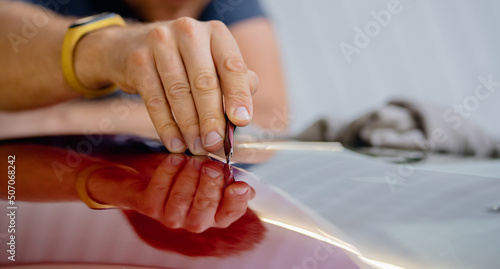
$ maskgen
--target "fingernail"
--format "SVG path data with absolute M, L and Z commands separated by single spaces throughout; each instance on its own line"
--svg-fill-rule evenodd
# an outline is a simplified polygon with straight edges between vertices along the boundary
M 201 138 L 199 137 L 197 137 L 194 142 L 193 150 L 194 152 L 192 153 L 199 155 L 206 154 L 206 152 L 203 147 L 201 142 Z
M 213 169 L 206 167 L 204 167 L 204 173 L 208 175 L 209 177 L 214 178 L 218 178 L 221 174 L 221 173 Z
M 222 138 L 217 132 L 213 131 L 206 136 L 205 141 L 205 147 L 209 147 L 214 145 L 221 141 L 222 139 Z
M 176 137 L 171 140 L 170 144 L 172 151 L 182 151 L 184 149 L 185 145 L 179 138 Z
M 182 157 L 178 156 L 172 156 L 170 160 L 172 165 L 177 166 L 181 164 L 184 160 Z
M 233 194 L 238 195 L 243 195 L 247 193 L 249 189 L 247 188 L 236 188 L 232 190 Z
M 245 107 L 238 107 L 234 112 L 233 114 L 236 119 L 241 120 L 248 120 L 250 119 L 250 115 L 248 111 Z

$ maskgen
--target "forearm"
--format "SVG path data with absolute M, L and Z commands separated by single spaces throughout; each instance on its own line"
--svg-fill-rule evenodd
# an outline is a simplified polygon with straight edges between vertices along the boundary
M 11 155 L 15 155 L 15 179 L 16 199 L 24 201 L 65 201 L 80 200 L 75 188 L 77 174 L 90 165 L 104 163 L 100 161 L 84 155 L 53 147 L 29 144 L 19 145 L 13 144 L 0 146 L 0 156 L 7 164 L 7 156 Z M 7 165 L 2 165 L 0 168 L 1 175 L 7 175 Z M 7 180 L 0 181 L 0 187 L 7 190 Z M 7 192 L 2 192 L 0 198 L 5 199 Z
M 15 110 L 33 108 L 52 104 L 82 96 L 70 88 L 64 79 L 61 66 L 61 53 L 63 41 L 67 28 L 76 18 L 63 17 L 41 7 L 20 2 L 10 1 L 1 1 L 0 14 L 0 36 L 4 37 L 4 42 L 0 42 L 0 49 L 2 53 L 2 61 L 0 61 L 0 110 Z M 74 62 L 77 76 L 84 85 L 91 87 L 99 87 L 108 83 L 102 76 L 103 72 L 98 59 L 102 59 L 100 43 L 86 40 L 93 38 L 85 36 L 77 45 L 74 52 Z M 93 32 L 87 36 L 95 36 Z
M 8 156 L 14 156 L 15 175 L 15 199 L 21 201 L 51 202 L 64 201 L 77 201 L 81 200 L 77 190 L 77 182 L 82 173 L 86 173 L 87 169 L 93 169 L 93 165 L 99 166 L 87 175 L 85 187 L 91 197 L 103 203 L 128 206 L 133 204 L 133 197 L 140 191 L 144 189 L 148 182 L 142 176 L 130 171 L 134 168 L 124 169 L 125 165 L 118 162 L 112 162 L 56 147 L 31 144 L 0 145 L 0 157 L 7 163 Z M 140 169 L 143 176 L 151 167 L 156 168 L 164 155 L 147 155 L 149 162 L 146 166 L 136 161 L 132 162 L 131 166 Z M 8 165 L 2 165 L 0 171 L 4 175 L 8 175 Z M 7 189 L 8 180 L 0 181 L 0 188 Z M 0 193 L 0 199 L 7 199 L 7 192 Z M 123 158 L 126 162 L 129 158 Z M 154 170 L 149 172 L 153 174 Z
M 0 129 L 0 139 L 35 136 L 90 133 L 105 134 L 113 134 L 122 133 L 138 135 L 157 139 L 158 135 L 155 130 L 144 105 L 140 99 L 136 100 L 128 98 L 109 98 L 102 100 L 76 100 L 65 102 L 51 106 L 22 111 L 0 111 L 0 126 L 5 127 Z
M 62 43 L 66 29 L 71 24 L 71 19 L 67 19 L 57 15 L 45 9 L 19 2 L 2 1 L 0 11 L 0 36 L 4 37 L 4 42 L 0 42 L 0 49 L 2 53 L 2 61 L 0 61 L 0 109 L 9 110 L 22 109 L 46 105 L 71 98 L 77 95 L 64 83 L 61 69 L 60 58 Z

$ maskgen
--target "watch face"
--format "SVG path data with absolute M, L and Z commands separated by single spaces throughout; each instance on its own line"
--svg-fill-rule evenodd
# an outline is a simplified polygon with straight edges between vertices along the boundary
M 77 27 L 93 22 L 105 19 L 110 18 L 117 15 L 116 13 L 106 12 L 107 13 L 103 13 L 87 17 L 83 18 L 80 19 L 74 22 L 69 28 L 73 28 Z

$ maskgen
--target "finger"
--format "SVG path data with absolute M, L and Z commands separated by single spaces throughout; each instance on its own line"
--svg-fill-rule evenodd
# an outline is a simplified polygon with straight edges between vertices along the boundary
M 163 215 L 166 201 L 170 189 L 176 175 L 182 168 L 187 158 L 181 154 L 169 154 L 157 168 L 151 178 L 151 180 L 143 193 L 140 208 L 141 208 L 141 212 L 153 218 L 159 219 L 163 219 Z
M 225 189 L 221 204 L 215 216 L 216 226 L 220 228 L 225 228 L 241 217 L 246 211 L 248 205 L 248 201 L 252 199 L 255 195 L 255 191 L 247 183 L 239 181 L 234 183 L 230 185 Z
M 163 221 L 164 225 L 170 228 L 180 228 L 184 226 L 186 217 L 193 200 L 198 185 L 199 177 L 199 173 L 203 160 L 195 156 L 191 158 L 185 165 L 182 170 L 177 176 L 166 202 Z
M 204 163 L 201 170 L 199 186 L 197 190 L 190 210 L 186 219 L 186 229 L 191 232 L 200 233 L 211 227 L 215 224 L 215 215 L 218 207 L 221 200 L 224 183 L 223 172 L 223 166 L 220 162 L 211 161 Z
M 251 92 L 252 96 L 256 93 L 259 87 L 260 82 L 257 75 L 254 71 L 250 70 L 248 70 L 248 76 L 249 76 Z
M 165 94 L 176 120 L 178 126 L 191 152 L 197 155 L 202 154 L 206 154 L 201 142 L 199 126 L 198 116 L 191 92 L 190 86 L 181 55 L 178 52 L 179 50 L 166 28 L 162 27 L 157 27 L 154 33 L 155 38 L 153 51 L 157 70 L 162 82 Z
M 238 126 L 244 126 L 250 123 L 253 113 L 253 108 L 249 77 L 248 71 L 238 46 L 230 32 L 224 24 L 219 21 L 211 21 L 212 32 L 211 45 L 213 58 L 220 78 L 220 82 L 224 98 L 225 111 L 231 121 Z
M 222 102 L 222 93 L 220 89 L 217 73 L 212 57 L 210 45 L 210 34 L 206 26 L 194 20 L 186 20 L 181 27 L 179 46 L 181 54 L 188 76 L 194 101 L 196 105 L 200 127 L 200 132 L 204 148 L 209 151 L 212 152 L 222 148 L 225 126 L 225 120 Z
M 184 152 L 186 148 L 182 136 L 172 115 L 170 107 L 168 103 L 160 80 L 155 69 L 152 67 L 138 68 L 136 75 L 140 79 L 137 82 L 137 89 L 146 106 L 149 115 L 162 141 L 170 152 L 179 153 Z

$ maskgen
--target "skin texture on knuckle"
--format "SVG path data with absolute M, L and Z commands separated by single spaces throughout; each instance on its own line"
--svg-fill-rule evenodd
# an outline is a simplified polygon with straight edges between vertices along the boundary
M 148 34 L 148 38 L 150 39 L 154 42 L 159 42 L 164 43 L 169 41 L 172 39 L 168 29 L 166 25 L 165 25 L 160 24 L 152 28 Z
M 191 93 L 189 85 L 187 81 L 181 80 L 175 80 L 170 84 L 168 85 L 166 90 L 169 97 L 173 100 L 181 100 L 183 99 L 190 98 Z
M 228 92 L 223 95 L 226 99 L 228 103 L 236 104 L 246 106 L 244 105 L 251 104 L 252 100 L 251 94 L 248 88 L 235 88 L 237 87 L 233 88 L 231 92 Z
M 206 197 L 214 199 L 217 199 L 221 196 L 221 192 L 224 184 L 224 181 L 222 173 L 221 174 L 217 179 L 212 179 L 210 183 L 206 184 L 204 188 L 200 190 L 201 194 L 202 194 Z M 217 202 L 218 203 L 219 203 L 218 199 Z
M 143 48 L 137 48 L 139 49 L 132 50 L 129 55 L 127 61 L 127 66 L 131 66 L 130 67 L 135 69 L 140 68 L 146 68 L 151 62 L 151 58 L 147 50 Z
M 225 32 L 225 33 L 229 32 L 229 30 L 225 24 L 221 21 L 217 20 L 212 20 L 207 22 L 206 22 L 214 31 L 219 32 Z
M 146 107 L 152 112 L 156 112 L 161 111 L 167 106 L 166 101 L 164 97 L 159 95 L 153 95 L 148 97 L 145 103 Z
M 128 92 L 133 89 L 135 90 L 149 86 L 154 82 L 154 78 L 150 75 L 144 75 L 144 70 L 149 69 L 152 64 L 152 59 L 150 53 L 146 49 L 142 48 L 138 48 L 130 52 L 130 54 L 126 57 L 125 64 L 120 70 L 122 75 L 120 80 L 124 82 L 126 86 L 124 90 Z
M 196 37 L 200 29 L 201 23 L 198 21 L 192 18 L 186 17 L 182 17 L 177 19 L 173 22 L 173 25 L 177 31 L 179 33 L 193 38 Z
M 206 197 L 202 198 L 199 198 L 194 200 L 192 205 L 193 209 L 195 209 L 201 211 L 211 208 L 217 208 L 219 204 L 219 200 L 217 199 Z
M 191 203 L 193 199 L 192 195 L 190 195 L 186 193 L 178 191 L 173 191 L 170 195 L 169 199 L 173 201 L 176 204 L 191 204 Z
M 187 221 L 185 228 L 186 230 L 192 233 L 196 233 L 198 234 L 203 232 L 209 228 L 209 226 L 207 225 L 205 225 L 199 222 Z
M 229 28 L 223 22 L 216 20 L 212 20 L 214 21 L 209 21 L 205 23 L 207 24 L 210 29 L 211 35 L 217 38 L 228 40 L 233 40 L 234 42 L 234 38 Z
M 169 190 L 169 186 L 168 186 L 164 184 L 156 183 L 152 183 L 149 187 L 155 191 L 162 192 L 167 191 Z
M 224 117 L 221 110 L 221 113 L 217 113 L 216 111 L 206 111 L 200 115 L 200 124 L 201 126 L 210 127 L 214 127 L 218 125 L 221 125 L 224 121 Z M 218 126 L 221 128 L 224 126 Z
M 152 180 L 149 185 L 148 188 L 152 188 L 154 190 L 158 190 L 162 192 L 161 187 L 163 187 L 169 189 L 171 183 L 169 184 L 161 183 L 157 182 L 153 182 L 153 179 L 158 179 L 156 178 L 165 179 L 169 179 L 173 178 L 172 172 L 177 170 L 177 168 L 172 169 L 172 167 L 170 166 L 161 166 L 164 164 L 160 164 L 155 171 Z M 173 123 L 166 123 L 159 127 L 163 127 L 160 129 L 166 130 L 170 128 L 175 128 L 177 124 Z M 172 159 L 174 155 L 170 155 L 166 158 Z M 181 158 L 183 157 L 179 157 L 177 158 Z M 162 186 L 160 187 L 156 187 L 158 186 Z
M 177 125 L 182 129 L 180 130 L 189 131 L 193 131 L 193 132 L 198 129 L 199 125 L 198 119 L 194 117 L 193 119 L 193 117 L 186 119 L 182 120 L 178 120 Z
M 167 216 L 161 221 L 164 226 L 171 229 L 176 229 L 181 227 L 182 225 L 182 221 L 179 220 L 169 216 Z
M 243 75 L 248 76 L 248 70 L 246 65 L 244 61 L 236 57 L 232 57 L 227 59 L 224 61 L 224 66 L 229 72 L 238 73 Z
M 175 132 L 177 128 L 177 124 L 176 123 L 172 121 L 168 121 L 158 125 L 157 128 L 158 132 L 161 134 L 166 134 L 168 135 L 174 133 L 174 130 Z
M 201 70 L 196 76 L 194 80 L 194 86 L 196 90 L 203 94 L 204 93 L 211 93 L 218 90 L 219 86 L 218 80 L 216 74 L 208 70 Z

